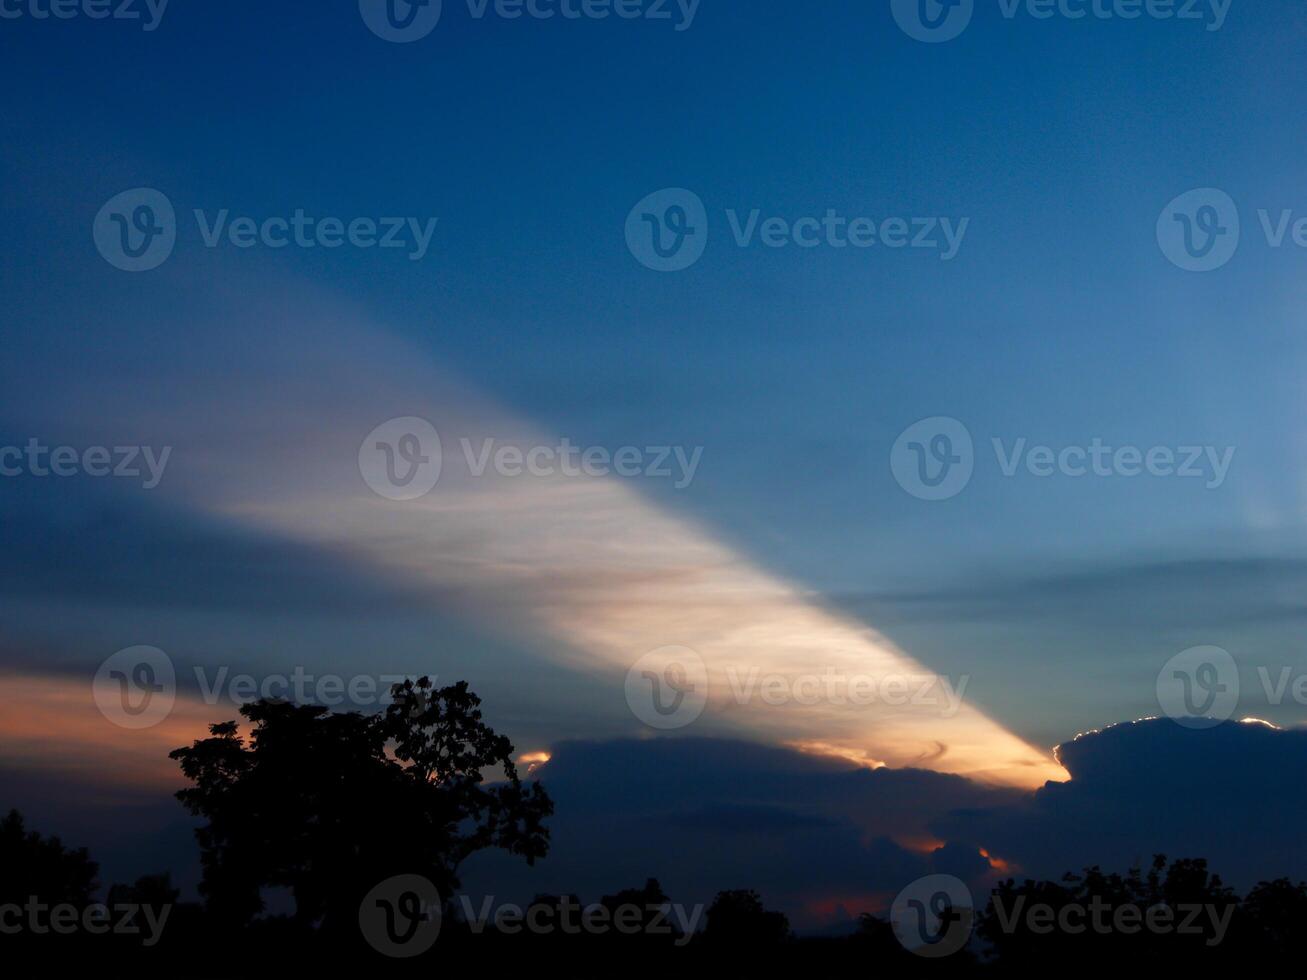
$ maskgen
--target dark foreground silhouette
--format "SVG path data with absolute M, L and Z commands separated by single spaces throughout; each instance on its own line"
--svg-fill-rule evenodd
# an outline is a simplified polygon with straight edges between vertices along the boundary
M 90 855 L 29 830 L 15 811 L 0 823 L 0 960 L 6 977 L 46 976 L 63 969 L 93 970 L 105 976 L 254 977 L 309 970 L 478 975 L 551 966 L 572 975 L 643 976 L 753 971 L 806 975 L 870 969 L 890 975 L 1020 975 L 1076 966 L 1105 971 L 1198 967 L 1250 969 L 1294 965 L 1307 917 L 1307 885 L 1278 879 L 1238 896 L 1200 861 L 1155 859 L 1150 869 L 1111 875 L 1094 868 L 1058 881 L 1003 881 L 974 913 L 938 893 L 914 897 L 894 923 L 865 914 L 845 936 L 795 937 L 786 918 L 747 888 L 720 892 L 702 916 L 686 915 L 652 878 L 640 887 L 584 901 L 579 896 L 539 896 L 524 910 L 481 905 L 460 895 L 459 866 L 473 853 L 495 847 L 533 863 L 547 854 L 552 803 L 539 783 L 522 783 L 511 758 L 513 746 L 483 723 L 478 699 L 463 683 L 437 690 L 425 679 L 397 686 L 387 711 L 374 717 L 264 700 L 240 710 L 252 730 L 244 738 L 236 721 L 214 724 L 209 737 L 171 753 L 192 785 L 177 796 L 204 823 L 197 832 L 203 870 L 202 903 L 183 903 L 165 874 L 102 890 Z M 265 898 L 276 891 L 289 897 L 287 913 L 272 911 Z

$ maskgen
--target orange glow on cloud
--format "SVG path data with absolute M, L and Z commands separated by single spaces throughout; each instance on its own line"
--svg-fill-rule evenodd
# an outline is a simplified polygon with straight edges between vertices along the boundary
M 176 763 L 168 758 L 168 752 L 207 735 L 207 724 L 219 720 L 214 708 L 201 702 L 178 698 L 170 717 L 153 727 L 134 731 L 117 726 L 100 713 L 92 697 L 91 678 L 79 681 L 63 677 L 14 674 L 0 674 L 0 766 L 64 775 L 111 795 L 116 790 L 142 790 L 170 792 L 185 784 Z

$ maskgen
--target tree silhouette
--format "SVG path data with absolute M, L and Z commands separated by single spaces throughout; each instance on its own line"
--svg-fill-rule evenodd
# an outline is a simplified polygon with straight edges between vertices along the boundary
M 1018 886 L 1012 879 L 999 884 L 977 923 L 977 933 L 990 944 L 1000 964 L 1019 969 L 1058 959 L 1104 967 L 1125 958 L 1138 962 L 1212 962 L 1215 956 L 1231 954 L 1241 939 L 1238 920 L 1229 937 L 1216 933 L 1211 915 L 1237 912 L 1240 898 L 1208 870 L 1205 860 L 1180 860 L 1168 865 L 1165 856 L 1157 855 L 1146 877 L 1137 867 L 1125 875 L 1105 873 L 1096 867 L 1065 876 L 1061 883 L 1028 881 Z M 1142 918 L 1148 911 L 1165 907 L 1170 917 L 1161 928 L 1145 928 Z M 1175 910 L 1202 909 L 1182 930 L 1175 916 Z M 1037 907 L 1052 909 L 1041 921 L 1025 913 Z M 1075 913 L 1063 921 L 1063 912 Z M 1118 911 L 1130 913 L 1119 920 Z
M 260 891 L 271 886 L 289 889 L 295 901 L 294 921 L 300 926 L 342 927 L 356 920 L 359 901 L 373 886 L 397 874 L 421 874 L 433 882 L 447 901 L 458 886 L 458 867 L 469 855 L 489 847 L 502 848 L 532 863 L 547 852 L 549 835 L 544 823 L 554 807 L 541 785 L 523 785 L 511 757 L 513 745 L 483 722 L 479 699 L 464 682 L 437 690 L 426 677 L 394 686 L 386 712 L 370 716 L 265 700 L 241 707 L 241 713 L 254 728 L 247 742 L 233 720 L 210 726 L 210 736 L 171 753 L 193 785 L 176 794 L 186 807 L 208 823 L 197 830 L 204 872 L 201 888 L 211 914 L 227 924 L 244 925 L 265 908 Z M 502 771 L 504 781 L 486 786 L 484 773 Z
M 42 837 L 39 833 L 27 831 L 22 816 L 14 809 L 0 823 L 0 906 L 12 904 L 23 905 L 33 898 L 47 905 L 68 904 L 81 909 L 89 904 L 97 888 L 98 865 L 91 860 L 86 849 L 67 849 L 58 837 Z
M 746 942 L 759 945 L 770 945 L 782 942 L 791 937 L 789 921 L 783 913 L 766 910 L 758 892 L 746 890 L 726 890 L 718 893 L 706 913 L 705 938 L 715 942 Z

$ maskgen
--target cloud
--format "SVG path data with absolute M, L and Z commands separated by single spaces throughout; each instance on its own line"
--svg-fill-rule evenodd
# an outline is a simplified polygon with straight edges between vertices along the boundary
M 451 379 L 422 351 L 388 334 L 348 309 L 310 301 L 297 292 L 206 299 L 219 326 L 170 352 L 168 412 L 159 411 L 155 362 L 108 373 L 96 359 L 80 360 L 40 384 L 14 371 L 18 408 L 0 416 L 10 432 L 42 432 L 47 443 L 174 446 L 165 481 L 138 506 L 167 511 L 122 534 L 101 526 L 54 536 L 72 568 L 35 564 L 49 588 L 100 589 L 101 558 L 122 574 L 120 605 L 158 579 L 165 604 L 197 595 L 216 568 L 215 609 L 287 593 L 288 621 L 299 604 L 320 608 L 333 583 L 364 606 L 378 589 L 352 586 L 370 569 L 381 583 L 399 583 L 393 603 L 431 603 L 502 644 L 518 644 L 522 662 L 559 663 L 583 677 L 611 685 L 615 712 L 625 712 L 620 685 L 638 660 L 669 648 L 689 648 L 702 662 L 709 705 L 695 731 L 795 744 L 869 765 L 920 765 L 1028 788 L 1061 774 L 1050 757 L 961 696 L 917 696 L 936 672 L 869 626 L 835 611 L 684 514 L 654 504 L 626 479 L 552 466 L 544 474 L 481 470 L 468 446 L 553 450 L 563 436 L 520 417 Z M 419 499 L 397 501 L 370 490 L 360 467 L 360 448 L 382 422 L 413 417 L 428 419 L 437 432 L 421 455 L 442 460 L 438 487 Z M 869 699 L 795 696 L 779 708 L 759 694 L 736 695 L 737 678 L 773 680 L 795 690 L 827 675 L 875 692 Z M 560 727 L 575 713 L 570 699 L 550 705 Z M 231 571 L 253 564 L 267 566 L 247 579 Z M 125 511 L 110 511 L 120 533 Z M 160 633 L 159 612 L 145 625 Z M 908 682 L 906 698 L 893 687 Z
M 971 810 L 932 820 L 932 830 L 945 838 L 979 840 L 995 855 L 1016 863 L 1024 873 L 1044 878 L 1095 864 L 1118 871 L 1149 861 L 1154 854 L 1207 858 L 1214 870 L 1243 889 L 1267 877 L 1307 878 L 1307 854 L 1301 846 L 1303 822 L 1307 817 L 1307 787 L 1300 775 L 1307 770 L 1307 729 L 1282 730 L 1260 723 L 1228 723 L 1206 730 L 1188 730 L 1165 718 L 1118 725 L 1084 735 L 1060 747 L 1059 756 L 1072 778 L 1064 783 L 1051 783 L 1016 805 Z
M 6 527 L 6 547 L 0 554 L 0 591 L 13 597 L 243 612 L 311 613 L 343 616 L 429 609 L 434 605 L 432 596 L 410 588 L 401 578 L 370 567 L 360 567 L 347 552 L 283 539 L 266 532 L 256 532 L 224 520 L 165 506 L 151 506 L 139 495 L 114 495 L 80 480 L 10 480 L 0 504 L 0 520 Z
M 1299 777 L 1307 760 L 1307 732 L 1233 723 L 1198 731 L 1158 720 L 1118 725 L 1068 741 L 1059 751 L 1072 779 L 1030 792 L 986 786 L 956 775 L 911 769 L 869 770 L 836 760 L 748 742 L 703 737 L 563 742 L 552 747 L 552 759 L 535 771 L 556 803 L 550 854 L 533 868 L 495 851 L 477 855 L 463 868 L 466 893 L 520 903 L 539 893 L 575 893 L 589 900 L 656 877 L 675 901 L 708 902 L 719 889 L 753 887 L 803 929 L 821 929 L 864 910 L 883 914 L 897 892 L 923 874 L 946 873 L 961 877 L 979 894 L 1006 876 L 1051 878 L 1095 864 L 1121 872 L 1155 855 L 1208 858 L 1214 870 L 1239 889 L 1271 877 L 1307 878 L 1307 856 L 1301 848 L 1301 827 L 1307 814 L 1307 791 Z M 107 851 L 119 879 L 177 864 L 188 875 L 194 848 L 180 844 L 160 854 L 151 836 L 164 829 L 176 843 L 185 816 L 164 797 L 165 789 L 110 793 L 87 774 L 0 768 L 0 804 L 31 810 L 34 826 Z
M 841 604 L 883 624 L 920 622 L 1030 622 L 1044 620 L 1075 624 L 1168 627 L 1225 627 L 1259 623 L 1296 622 L 1307 616 L 1307 604 L 1301 598 L 1307 585 L 1307 560 L 1291 556 L 1263 554 L 1165 558 L 1138 558 L 1075 571 L 1050 566 L 1039 573 L 1005 574 L 988 571 L 950 585 L 911 591 L 838 596 Z
M 883 909 L 900 889 L 919 876 L 943 869 L 977 881 L 993 879 L 993 870 L 974 848 L 957 842 L 936 855 L 940 842 L 928 839 L 926 824 L 959 808 L 1003 806 L 1021 799 L 1020 791 L 986 787 L 961 777 L 922 770 L 865 769 L 844 762 L 751 743 L 724 739 L 684 738 L 565 743 L 554 747 L 552 760 L 537 773 L 557 805 L 550 856 L 531 870 L 494 854 L 470 861 L 465 883 L 470 892 L 496 894 L 508 902 L 537 893 L 575 892 L 590 899 L 656 877 L 676 902 L 708 902 L 719 889 L 748 887 L 759 890 L 770 905 L 784 909 L 803 927 L 827 925 L 841 906 L 846 914 Z
M 978 894 L 1007 875 L 1055 878 L 1093 864 L 1122 872 L 1162 852 L 1171 857 L 1204 857 L 1229 882 L 1244 889 L 1267 877 L 1307 877 L 1307 854 L 1301 849 L 1301 827 L 1307 815 L 1307 790 L 1299 777 L 1307 763 L 1307 732 L 1231 723 L 1208 730 L 1187 730 L 1166 719 L 1116 725 L 1062 745 L 1059 755 L 1073 778 L 1030 793 L 992 788 L 955 776 L 913 769 L 869 771 L 780 749 L 718 739 L 673 739 L 562 744 L 537 775 L 557 802 L 552 854 L 531 871 L 494 856 L 472 862 L 466 883 L 470 890 L 522 893 L 570 891 L 592 898 L 655 876 L 678 901 L 708 901 L 720 888 L 753 887 L 808 928 L 828 923 L 837 910 L 883 912 L 900 889 L 926 873 L 949 873 L 966 880 Z

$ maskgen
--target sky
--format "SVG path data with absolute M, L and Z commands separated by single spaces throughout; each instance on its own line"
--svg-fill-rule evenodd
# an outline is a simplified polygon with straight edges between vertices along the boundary
M 142 19 L 48 18 L 45 0 L 0 3 L 5 107 L 0 117 L 1 446 L 141 447 L 141 477 L 37 476 L 29 465 L 0 478 L 1 781 L 24 809 L 58 815 L 51 773 L 86 782 L 106 808 L 152 806 L 177 779 L 163 753 L 233 706 L 203 701 L 219 674 L 467 677 L 520 751 L 554 756 L 540 774 L 568 787 L 613 765 L 679 766 L 646 743 L 699 737 L 765 754 L 760 768 L 927 773 L 956 782 L 933 798 L 995 807 L 1069 774 L 1051 752 L 1080 733 L 1165 713 L 1170 660 L 1197 646 L 1228 650 L 1241 691 L 1230 713 L 1290 728 L 1301 720 L 1307 475 L 1299 417 L 1306 203 L 1302 90 L 1307 21 L 1291 0 L 1196 4 L 1193 18 L 1036 15 L 1038 6 L 979 0 L 958 36 L 935 43 L 911 36 L 911 3 L 666 3 L 667 18 L 519 17 L 448 0 L 429 35 L 394 44 L 369 28 L 369 3 L 135 3 Z M 733 696 L 751 669 L 792 681 L 806 673 L 943 678 L 964 695 L 959 707 L 772 703 Z M 86 695 L 105 658 L 138 645 L 162 649 L 178 673 L 178 708 L 145 734 L 108 728 Z M 690 649 L 710 673 L 706 711 L 673 732 L 651 727 L 629 703 L 628 673 L 645 655 L 664 677 L 670 649 Z M 359 456 L 389 420 L 420 417 L 439 433 L 443 464 L 437 484 L 413 501 L 374 492 L 382 461 Z M 400 218 L 396 247 L 237 245 L 239 218 L 292 220 L 298 212 L 317 221 Z M 111 261 L 117 196 L 142 187 L 163 196 L 174 211 L 175 247 L 155 269 L 130 272 Z M 850 839 L 895 839 L 877 868 L 920 869 L 922 839 L 984 847 L 992 828 L 946 826 L 944 804 L 890 827 L 861 826 L 863 804 L 833 789 Z M 556 447 L 563 441 L 613 454 L 632 447 L 633 474 L 475 474 L 478 446 Z M 1193 461 L 1194 477 L 1085 469 L 1093 445 Z M 639 237 L 649 213 L 670 231 L 683 203 L 696 230 L 679 271 L 665 271 Z M 1203 228 L 1214 214 L 1225 236 L 1206 272 L 1182 267 L 1175 207 Z M 964 486 L 915 481 L 916 464 L 962 447 L 970 439 Z M 777 876 L 776 887 L 815 917 L 836 885 Z M 785 800 L 724 794 L 704 821 Z M 605 866 L 603 857 L 563 854 L 557 876 Z M 585 821 L 602 816 L 592 785 L 574 791 Z M 875 245 L 847 243 L 861 218 L 874 221 Z M 923 245 L 891 247 L 893 218 Z M 1051 847 L 1028 864 L 1081 857 Z

